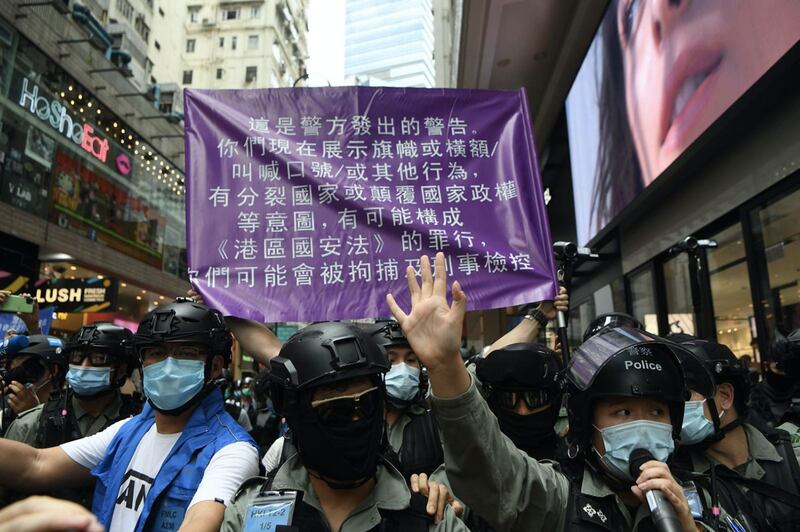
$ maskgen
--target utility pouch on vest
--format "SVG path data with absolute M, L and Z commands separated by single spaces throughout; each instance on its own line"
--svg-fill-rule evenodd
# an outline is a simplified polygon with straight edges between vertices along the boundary
M 302 499 L 302 492 L 291 490 L 284 490 L 280 491 L 270 491 L 264 492 L 250 502 L 246 511 L 243 528 L 243 532 L 288 532 L 296 529 L 291 524 L 295 509 Z

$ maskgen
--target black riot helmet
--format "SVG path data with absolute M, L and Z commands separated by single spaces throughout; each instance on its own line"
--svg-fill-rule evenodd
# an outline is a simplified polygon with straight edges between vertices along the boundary
M 686 396 L 683 373 L 677 354 L 681 346 L 634 328 L 620 327 L 606 330 L 590 338 L 575 350 L 566 371 L 566 390 L 568 394 L 569 444 L 584 449 L 588 449 L 593 423 L 593 405 L 597 400 L 613 397 L 650 398 L 662 400 L 668 405 L 673 432 L 673 438 L 677 439 L 681 432 Z
M 299 405 L 299 395 L 318 387 L 340 381 L 362 376 L 379 376 L 389 370 L 389 363 L 383 351 L 370 336 L 354 325 L 337 322 L 320 322 L 308 326 L 295 333 L 283 345 L 277 357 L 271 359 L 269 376 L 272 399 L 277 413 L 285 417 L 294 413 Z
M 378 345 L 384 349 L 394 346 L 403 346 L 405 347 L 410 345 L 399 323 L 393 320 L 387 320 L 385 321 L 378 321 L 370 326 L 366 329 L 367 333 Z
M 10 361 L 18 357 L 30 357 L 30 359 L 14 370 L 10 370 L 6 376 L 7 381 L 15 380 L 28 383 L 36 382 L 43 376 L 44 366 L 51 368 L 54 382 L 58 385 L 63 383 L 68 364 L 63 351 L 64 345 L 62 340 L 56 337 L 47 335 L 30 335 L 26 346 L 16 351 L 7 353 L 7 357 Z
M 133 337 L 133 342 L 137 351 L 146 346 L 163 343 L 188 343 L 206 345 L 209 350 L 209 358 L 219 355 L 223 357 L 226 366 L 231 360 L 232 336 L 220 312 L 186 298 L 180 297 L 173 303 L 160 306 L 146 314 Z
M 476 363 L 476 375 L 481 382 L 491 390 L 510 391 L 536 391 L 541 393 L 542 404 L 556 402 L 562 393 L 557 378 L 563 367 L 558 353 L 540 344 L 530 343 L 515 343 L 493 351 L 487 357 L 478 359 Z
M 597 316 L 589 325 L 585 331 L 583 337 L 584 342 L 593 336 L 604 330 L 619 327 L 626 327 L 644 331 L 645 327 L 635 318 L 629 314 L 618 312 L 613 312 Z
M 800 378 L 800 329 L 796 329 L 786 336 L 776 329 L 775 339 L 769 351 L 771 361 L 775 362 L 778 369 L 788 376 L 796 381 Z
M 99 350 L 107 353 L 113 357 L 115 364 L 127 363 L 127 371 L 125 376 L 129 377 L 133 369 L 139 365 L 133 349 L 133 333 L 125 327 L 109 322 L 97 322 L 81 327 L 64 346 L 65 357 L 69 360 L 72 353 L 78 351 Z
M 746 361 L 737 358 L 727 346 L 711 341 L 694 338 L 682 341 L 680 345 L 690 351 L 703 365 L 708 371 L 713 379 L 715 387 L 723 383 L 730 383 L 734 389 L 734 405 L 740 418 L 744 417 L 747 412 L 751 386 L 748 367 Z
M 715 434 L 718 434 L 720 429 L 720 421 L 714 398 L 716 390 L 716 386 L 714 378 L 704 360 L 687 348 L 676 351 L 683 370 L 685 379 L 685 386 L 688 392 L 694 391 L 703 396 L 709 409 L 714 427 Z M 696 338 L 689 335 L 681 334 L 671 334 L 666 337 L 666 339 L 679 344 L 683 344 L 684 342 L 696 340 Z

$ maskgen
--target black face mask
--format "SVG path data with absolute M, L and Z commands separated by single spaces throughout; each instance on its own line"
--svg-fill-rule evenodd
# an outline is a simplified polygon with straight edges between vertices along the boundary
M 348 489 L 360 486 L 376 475 L 384 429 L 384 408 L 383 391 L 376 394 L 376 406 L 371 416 L 339 425 L 327 425 L 322 423 L 309 405 L 302 409 L 301 419 L 289 422 L 299 452 L 306 467 L 314 472 L 333 489 Z
M 558 417 L 558 407 L 552 404 L 548 409 L 535 414 L 521 415 L 507 409 L 493 405 L 492 410 L 497 417 L 501 431 L 514 443 L 516 447 L 536 459 L 554 459 L 557 440 L 557 436 L 553 428 Z

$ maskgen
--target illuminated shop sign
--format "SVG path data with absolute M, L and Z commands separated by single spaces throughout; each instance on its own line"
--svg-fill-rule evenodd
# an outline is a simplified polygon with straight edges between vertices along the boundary
M 66 106 L 56 99 L 50 100 L 39 94 L 39 86 L 24 77 L 22 81 L 22 86 L 18 104 L 33 114 L 79 146 L 84 150 L 103 163 L 107 162 L 109 150 L 109 140 L 96 135 L 93 126 L 72 117 L 67 111 Z M 116 166 L 124 176 L 129 174 L 131 165 L 129 157 L 123 153 L 116 157 Z

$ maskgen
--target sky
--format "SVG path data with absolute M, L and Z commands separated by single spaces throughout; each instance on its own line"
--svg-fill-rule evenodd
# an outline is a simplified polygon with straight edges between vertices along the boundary
M 308 64 L 309 79 L 306 86 L 325 86 L 329 84 L 335 86 L 344 84 L 345 9 L 345 0 L 310 0 L 308 18 L 309 25 L 308 42 L 309 59 Z

